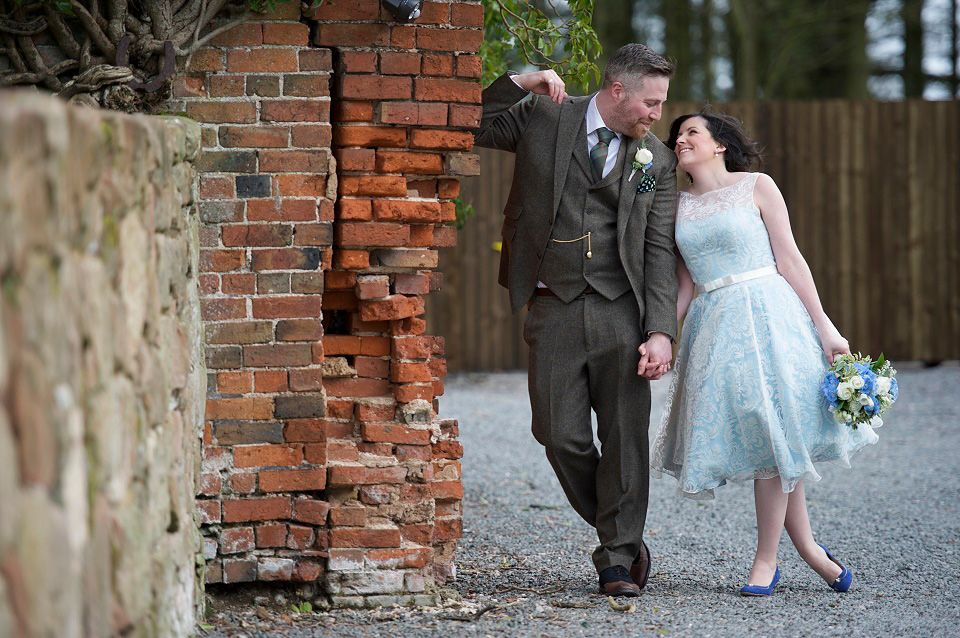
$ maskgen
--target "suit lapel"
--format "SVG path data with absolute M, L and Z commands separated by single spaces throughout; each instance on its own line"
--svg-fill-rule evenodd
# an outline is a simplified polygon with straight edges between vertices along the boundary
M 556 217 L 560 200 L 569 166 L 578 136 L 579 129 L 583 125 L 590 97 L 575 98 L 562 104 L 559 118 L 557 136 L 554 175 L 553 206 L 552 218 Z
M 639 145 L 639 141 L 632 138 L 624 138 L 629 141 L 627 148 L 621 179 L 617 221 L 618 234 L 618 242 L 620 246 L 625 245 L 623 241 L 625 232 L 637 193 L 637 178 L 635 174 L 633 180 L 629 180 L 632 169 L 632 162 Z
M 588 142 L 587 141 L 586 124 L 584 120 L 578 132 L 576 142 L 573 148 L 572 154 L 587 177 L 589 182 L 593 182 L 593 174 L 587 149 Z

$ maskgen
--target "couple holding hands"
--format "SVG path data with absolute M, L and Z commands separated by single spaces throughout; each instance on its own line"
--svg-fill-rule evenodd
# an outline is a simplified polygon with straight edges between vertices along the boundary
M 784 527 L 802 558 L 833 590 L 849 590 L 854 576 L 813 537 L 806 508 L 804 480 L 820 480 L 814 462 L 837 461 L 849 467 L 849 456 L 878 438 L 870 426 L 854 429 L 835 421 L 819 388 L 829 361 L 850 348 L 823 311 L 810 271 L 794 241 L 783 196 L 770 176 L 752 171 L 759 162 L 759 150 L 734 117 L 708 111 L 681 116 L 673 122 L 665 145 L 648 130 L 660 117 L 674 70 L 672 64 L 643 44 L 629 44 L 616 51 L 606 65 L 602 87 L 592 96 L 568 98 L 561 78 L 553 71 L 503 75 L 483 91 L 483 118 L 475 136 L 477 145 L 516 153 L 513 183 L 504 212 L 500 283 L 508 288 L 513 311 L 529 306 L 523 336 L 530 348 L 529 385 L 535 439 L 541 443 L 571 505 L 597 532 L 600 542 L 593 555 L 602 594 L 636 597 L 650 578 L 652 556 L 643 538 L 651 471 L 675 476 L 683 495 L 707 499 L 724 482 L 754 480 L 758 534 L 755 558 L 740 594 L 770 596 L 779 578 L 777 548 Z M 649 440 L 650 384 L 674 367 L 665 413 L 651 450 Z M 676 168 L 690 175 L 691 186 L 677 193 Z M 600 450 L 594 444 L 590 410 L 596 412 Z M 684 324 L 675 364 L 671 364 L 680 321 Z

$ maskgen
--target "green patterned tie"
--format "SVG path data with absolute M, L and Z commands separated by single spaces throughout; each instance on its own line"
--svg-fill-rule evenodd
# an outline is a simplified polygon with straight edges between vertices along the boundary
M 607 158 L 609 142 L 616 137 L 616 133 L 604 127 L 596 129 L 599 139 L 590 151 L 589 155 L 595 181 L 599 181 L 602 177 L 603 173 L 603 169 Z

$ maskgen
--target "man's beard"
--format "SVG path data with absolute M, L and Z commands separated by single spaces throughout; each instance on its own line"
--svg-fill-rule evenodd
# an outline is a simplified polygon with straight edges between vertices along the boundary
M 632 120 L 627 111 L 625 103 L 621 103 L 614 106 L 612 112 L 612 130 L 618 133 L 637 139 L 644 137 L 650 128 L 642 124 L 637 120 Z

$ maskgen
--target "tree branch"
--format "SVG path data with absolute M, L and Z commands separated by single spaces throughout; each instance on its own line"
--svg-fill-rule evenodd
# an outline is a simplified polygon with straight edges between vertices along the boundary
M 544 68 L 558 65 L 559 61 L 553 59 L 541 51 L 535 49 L 536 54 L 544 60 L 544 62 L 538 62 L 534 61 L 534 55 L 529 51 L 527 47 L 532 45 L 530 33 L 532 31 L 536 33 L 547 33 L 543 30 L 528 25 L 522 17 L 508 9 L 501 4 L 501 19 L 505 28 L 516 40 L 520 46 L 524 57 L 527 61 L 537 67 Z M 504 12 L 508 13 L 512 17 L 521 25 L 520 29 L 524 30 L 523 34 L 518 33 L 505 17 Z
M 45 3 L 43 7 L 51 31 L 58 44 L 65 54 L 70 57 L 75 59 L 79 58 L 80 52 L 80 45 L 75 38 L 69 27 L 66 23 L 60 11 L 52 3 Z
M 69 0 L 71 6 L 74 12 L 92 41 L 104 54 L 109 59 L 113 59 L 117 53 L 114 45 L 101 28 L 98 20 L 82 5 L 76 0 Z M 149 6 L 152 2 L 145 3 Z
M 239 17 L 223 25 L 212 31 L 196 42 L 187 50 L 186 54 L 191 55 L 204 46 L 217 36 L 247 21 L 253 15 L 249 13 L 244 13 Z
M 129 68 L 106 65 L 97 65 L 89 69 L 72 80 L 59 92 L 57 96 L 67 99 L 79 93 L 91 93 L 98 90 L 106 85 L 128 82 L 134 77 Z
M 91 67 L 91 55 L 90 51 L 92 46 L 89 34 L 87 34 L 82 45 L 79 60 L 80 64 L 80 68 L 82 71 Z
M 173 25 L 173 16 L 170 10 L 170 5 L 168 0 L 152 0 L 144 3 L 144 9 L 151 19 L 150 27 L 154 38 L 161 41 L 167 39 L 167 35 Z
M 30 72 L 25 63 L 17 48 L 16 43 L 10 35 L 3 34 L 2 37 L 11 64 L 17 72 L 22 73 L 30 73 Z
M 150 29 L 142 22 L 137 18 L 128 14 L 125 19 L 125 23 L 124 24 L 127 30 L 133 32 L 138 38 L 147 37 L 150 33 Z
M 17 41 L 27 63 L 35 73 L 39 74 L 43 83 L 52 90 L 57 91 L 62 88 L 62 83 L 51 71 L 44 62 L 31 37 L 27 36 L 18 36 Z
M 39 0 L 0 0 L 0 54 L 9 60 L 10 70 L 0 71 L 0 85 L 23 84 L 43 84 L 66 98 L 86 92 L 102 104 L 108 104 L 116 86 L 105 92 L 104 86 L 123 83 L 123 90 L 130 94 L 121 100 L 128 106 L 143 99 L 137 92 L 159 90 L 175 71 L 177 58 L 189 57 L 222 34 L 251 19 L 250 0 Z M 33 38 L 49 29 L 50 36 L 43 42 L 53 41 L 68 60 L 48 67 Z M 526 48 L 535 47 L 540 18 L 538 13 L 533 26 L 527 24 L 528 31 L 521 44 Z M 296 2 L 300 0 L 274 0 L 278 2 Z M 117 57 L 124 48 L 123 60 Z
M 205 26 L 206 20 L 207 0 L 201 0 L 201 19 L 197 21 L 195 28 L 193 32 L 193 42 L 195 46 L 197 43 L 201 29 Z M 187 63 L 189 66 L 189 59 Z
M 115 45 L 124 34 L 124 28 L 128 12 L 128 0 L 108 0 L 109 15 L 108 36 Z
M 20 36 L 29 36 L 36 35 L 44 31 L 47 27 L 47 22 L 44 17 L 39 16 L 34 19 L 29 21 L 12 20 L 8 18 L 0 17 L 0 32 Z
M 202 0 L 189 0 L 189 5 L 176 13 L 173 19 L 173 32 L 178 34 L 185 29 L 193 24 L 200 19 L 202 8 Z
M 29 84 L 39 84 L 48 76 L 43 74 L 30 72 L 16 73 L 6 73 L 0 73 L 0 86 L 9 86 Z M 48 74 L 53 76 L 75 69 L 78 64 L 76 60 L 66 60 L 48 69 Z
M 102 32 L 106 33 L 109 28 L 109 24 L 106 18 L 104 18 L 100 11 L 99 0 L 88 0 L 90 3 L 90 12 L 94 17 Z

